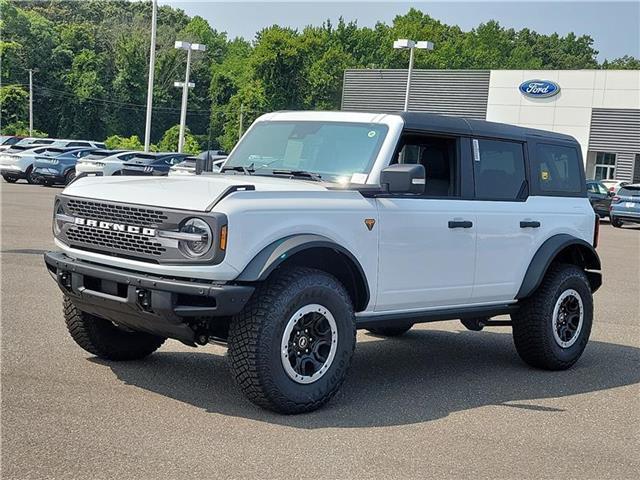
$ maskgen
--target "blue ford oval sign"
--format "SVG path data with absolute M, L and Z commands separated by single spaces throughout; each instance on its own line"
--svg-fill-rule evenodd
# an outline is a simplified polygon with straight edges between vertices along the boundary
M 561 87 L 556 83 L 551 81 L 541 80 L 528 80 L 519 85 L 519 89 L 522 94 L 529 97 L 538 98 L 542 98 L 551 97 L 559 93 Z

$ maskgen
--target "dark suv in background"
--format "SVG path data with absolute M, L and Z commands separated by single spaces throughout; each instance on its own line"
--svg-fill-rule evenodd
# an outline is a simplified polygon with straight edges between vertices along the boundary
M 587 192 L 589 200 L 596 214 L 601 218 L 608 216 L 611 203 L 614 193 L 608 189 L 600 180 L 587 180 Z

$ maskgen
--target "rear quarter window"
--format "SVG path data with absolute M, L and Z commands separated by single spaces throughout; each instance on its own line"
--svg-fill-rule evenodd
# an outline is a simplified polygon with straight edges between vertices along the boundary
M 576 148 L 568 146 L 550 144 L 538 143 L 536 147 L 534 157 L 531 161 L 532 177 L 537 184 L 539 191 L 544 194 L 577 194 L 582 192 L 582 176 L 581 171 L 583 168 L 582 162 Z

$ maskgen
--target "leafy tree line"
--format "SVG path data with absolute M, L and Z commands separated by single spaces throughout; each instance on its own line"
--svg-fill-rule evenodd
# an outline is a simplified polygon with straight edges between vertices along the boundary
M 193 54 L 191 79 L 197 85 L 190 92 L 187 122 L 192 133 L 187 141 L 191 148 L 231 148 L 241 131 L 263 112 L 284 109 L 339 109 L 344 69 L 351 68 L 406 68 L 407 54 L 391 47 L 396 38 L 431 39 L 437 47 L 431 52 L 416 51 L 416 68 L 455 69 L 539 69 L 640 68 L 639 60 L 628 56 L 598 64 L 592 38 L 587 35 L 543 35 L 528 29 L 517 30 L 505 28 L 493 20 L 468 31 L 443 23 L 414 8 L 394 18 L 390 25 L 381 22 L 370 28 L 341 20 L 296 30 L 275 25 L 260 31 L 251 42 L 241 38 L 229 39 L 225 32 L 217 32 L 201 16 L 189 17 L 182 10 L 163 5 L 159 8 L 152 134 L 154 143 L 175 136 L 181 92 L 172 82 L 183 79 L 186 52 L 172 48 L 176 39 L 206 44 L 207 52 Z M 151 8 L 150 1 L 102 0 L 33 2 L 0 0 L 0 82 L 0 99 L 3 131 L 22 131 L 26 128 L 28 69 L 39 69 L 34 75 L 34 112 L 36 128 L 52 136 L 101 139 L 109 137 L 140 143 L 144 130 Z

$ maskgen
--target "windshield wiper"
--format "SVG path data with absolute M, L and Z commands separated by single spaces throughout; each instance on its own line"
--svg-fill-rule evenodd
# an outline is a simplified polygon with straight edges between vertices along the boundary
M 244 166 L 226 166 L 221 169 L 221 173 L 223 173 L 226 171 L 235 171 L 240 172 L 246 175 L 252 175 L 255 171 L 251 166 L 248 168 Z
M 295 170 L 275 169 L 271 171 L 271 174 L 276 175 L 288 175 L 294 177 L 304 178 L 309 179 L 316 181 L 321 181 L 322 178 L 320 174 L 303 170 Z

